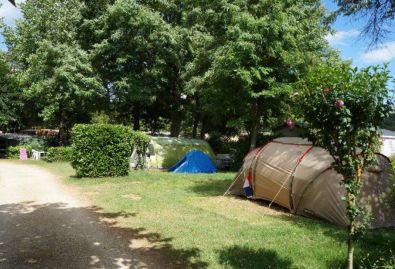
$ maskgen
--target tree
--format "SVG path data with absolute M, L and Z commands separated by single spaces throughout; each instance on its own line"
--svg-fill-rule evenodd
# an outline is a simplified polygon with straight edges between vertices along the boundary
M 373 45 L 379 42 L 389 33 L 393 23 L 395 14 L 395 0 L 337 0 L 339 8 L 338 13 L 343 14 L 347 16 L 353 15 L 362 18 L 367 18 L 367 22 L 363 30 L 363 34 L 371 37 L 371 44 Z
M 320 65 L 311 69 L 302 88 L 302 90 L 297 97 L 300 111 L 308 125 L 310 139 L 314 144 L 327 150 L 334 159 L 333 168 L 344 177 L 342 182 L 345 188 L 345 200 L 347 204 L 347 215 L 350 222 L 348 244 L 348 268 L 353 269 L 353 243 L 362 227 L 361 223 L 356 221 L 364 216 L 363 211 L 358 205 L 356 201 L 362 185 L 362 171 L 375 160 L 375 147 L 380 136 L 380 126 L 391 110 L 391 101 L 388 96 L 387 85 L 389 75 L 387 69 L 377 67 L 361 69 L 351 68 L 349 64 L 338 64 L 336 65 Z
M 80 1 L 75 0 L 71 1 L 62 0 L 52 1 L 48 0 L 42 1 L 32 0 L 20 5 L 24 17 L 17 21 L 16 28 L 5 28 L 4 34 L 9 51 L 18 67 L 25 96 L 34 101 L 45 123 L 57 125 L 60 130 L 60 143 L 65 144 L 67 140 L 67 132 L 75 122 L 83 121 L 93 102 L 93 97 L 101 92 L 101 86 L 93 72 L 90 62 L 90 57 L 79 45 L 76 40 L 78 30 L 77 26 L 81 19 L 80 11 L 81 7 Z
M 125 122 L 133 120 L 133 125 L 135 130 L 140 129 L 140 123 L 142 112 L 151 104 L 155 101 L 156 92 L 161 88 L 161 78 L 164 68 L 162 68 L 163 63 L 162 55 L 171 44 L 169 34 L 171 30 L 163 21 L 159 15 L 144 7 L 135 3 L 135 1 L 118 1 L 113 5 L 96 22 L 102 25 L 102 30 L 98 34 L 100 42 L 94 45 L 94 61 L 99 62 L 106 59 L 98 69 L 100 73 L 106 76 L 112 97 L 112 102 L 121 117 L 125 115 Z
M 183 107 L 183 84 L 182 75 L 188 53 L 186 47 L 186 34 L 187 30 L 183 28 L 180 14 L 182 1 L 130 1 L 117 1 L 99 18 L 95 22 L 103 31 L 97 31 L 98 44 L 94 45 L 95 63 L 103 79 L 107 80 L 113 99 L 112 103 L 120 115 L 125 115 L 125 121 L 133 120 L 134 129 L 139 129 L 141 119 L 147 110 L 153 111 L 152 107 L 161 107 L 160 112 L 164 118 L 169 118 L 170 124 L 171 136 L 179 135 L 184 112 Z M 157 122 L 157 117 L 150 119 L 149 115 L 145 114 L 147 122 Z
M 0 53 L 0 130 L 4 130 L 9 129 L 10 125 L 15 124 L 18 120 L 18 113 L 22 105 L 21 93 L 19 90 L 16 77 L 14 73 L 11 70 L 9 62 L 6 60 L 6 56 L 4 53 Z
M 188 70 L 189 74 L 188 87 L 192 89 L 203 90 L 206 99 L 217 107 L 215 116 L 227 121 L 229 127 L 249 130 L 251 138 L 251 149 L 256 146 L 257 136 L 263 125 L 271 115 L 277 117 L 282 115 L 272 113 L 281 111 L 282 104 L 286 104 L 291 87 L 303 74 L 306 67 L 328 47 L 324 38 L 329 29 L 324 16 L 324 9 L 318 1 L 200 1 L 192 13 L 190 18 L 197 22 L 194 28 L 195 33 L 194 59 Z
M 162 57 L 164 65 L 162 71 L 162 78 L 165 82 L 158 98 L 160 105 L 165 106 L 164 115 L 170 122 L 170 135 L 176 138 L 180 134 L 183 121 L 187 112 L 188 107 L 191 101 L 191 96 L 187 97 L 185 90 L 185 78 L 184 80 L 185 68 L 191 59 L 190 46 L 190 41 L 192 34 L 190 31 L 190 26 L 185 19 L 188 15 L 192 7 L 193 1 L 175 0 L 160 1 L 144 0 L 138 0 L 140 4 L 151 9 L 161 17 L 171 31 L 168 32 L 169 43 Z

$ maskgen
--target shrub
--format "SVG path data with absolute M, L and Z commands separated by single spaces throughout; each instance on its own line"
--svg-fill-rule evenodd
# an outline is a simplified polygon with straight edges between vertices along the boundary
M 50 147 L 49 149 L 48 147 L 47 155 L 44 159 L 45 161 L 50 162 L 62 162 L 71 161 L 72 157 L 72 148 L 70 147 Z
M 32 149 L 39 151 L 46 151 L 48 147 L 47 144 L 48 144 L 45 138 L 44 138 L 33 137 L 26 140 L 21 144 L 24 146 L 28 146 Z
M 150 137 L 147 135 L 141 132 L 135 131 L 137 132 L 133 132 L 132 139 L 132 146 L 134 150 L 136 150 L 137 157 L 137 161 L 135 169 L 139 169 L 137 168 L 143 169 L 145 165 L 145 155 L 147 151 L 148 146 L 150 142 Z
M 375 160 L 376 156 L 377 142 L 380 136 L 380 126 L 384 119 L 388 116 L 392 109 L 392 101 L 388 94 L 387 85 L 389 74 L 386 68 L 373 67 L 359 70 L 346 64 L 341 66 L 316 66 L 308 72 L 305 83 L 301 88 L 302 92 L 294 95 L 301 113 L 309 127 L 308 137 L 314 144 L 327 150 L 332 157 L 334 170 L 343 176 L 342 184 L 345 189 L 346 212 L 350 223 L 348 227 L 349 232 L 347 257 L 348 261 L 348 268 L 353 268 L 353 255 L 354 247 L 353 243 L 357 237 L 366 227 L 365 223 L 368 219 L 363 208 L 357 204 L 357 198 L 361 190 L 362 182 L 362 171 Z
M 27 154 L 29 158 L 32 156 L 32 147 L 28 145 L 20 145 L 16 146 L 12 146 L 8 147 L 8 150 L 7 155 L 9 159 L 19 159 L 20 157 L 20 149 L 24 148 L 27 150 Z
M 128 175 L 129 169 L 129 159 L 132 147 L 131 143 L 132 139 L 132 132 L 130 128 L 121 125 L 99 124 L 89 124 L 91 125 L 77 124 L 72 131 L 72 165 L 76 172 L 78 177 L 94 177 L 117 176 L 123 176 Z

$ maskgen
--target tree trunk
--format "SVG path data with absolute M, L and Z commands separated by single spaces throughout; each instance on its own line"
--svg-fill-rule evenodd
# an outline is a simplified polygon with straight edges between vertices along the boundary
M 173 106 L 171 108 L 171 117 L 170 136 L 173 137 L 178 137 L 181 131 L 181 128 L 183 117 L 184 112 L 182 106 L 181 93 L 182 95 L 181 88 L 181 71 L 179 66 L 173 64 L 172 69 L 174 73 L 174 77 L 171 83 L 171 95 L 173 99 L 172 102 Z
M 353 239 L 355 231 L 355 225 L 354 221 L 350 223 L 349 230 L 348 247 L 347 264 L 348 262 L 347 269 L 353 269 L 353 260 L 354 244 Z
M 356 215 L 348 210 L 348 216 L 350 221 L 348 238 L 348 242 L 347 265 L 347 269 L 352 269 L 354 268 L 353 264 L 354 244 L 354 239 L 356 232 Z M 357 167 L 357 173 L 354 179 L 350 181 L 355 181 L 356 185 L 357 185 L 356 189 L 347 189 L 347 202 L 348 208 L 353 209 L 355 209 L 357 206 L 355 197 L 359 194 L 360 184 L 362 176 L 362 167 L 358 166 Z
M 258 106 L 258 104 L 256 100 L 254 100 L 254 102 L 252 106 L 252 117 L 251 132 L 250 137 L 251 135 L 250 142 L 250 150 L 252 150 L 256 148 L 258 134 L 259 128 Z
M 133 108 L 133 129 L 136 131 L 140 130 L 140 123 L 141 111 L 140 106 L 139 104 L 135 104 Z
M 205 135 L 207 130 L 207 119 L 205 118 L 203 118 L 202 123 L 202 125 L 200 133 L 200 139 L 205 139 Z
M 59 118 L 59 142 L 60 146 L 65 146 L 67 143 L 67 132 L 65 124 L 65 113 L 63 105 L 60 105 L 59 108 L 59 113 L 60 111 Z
M 180 113 L 175 112 L 177 113 L 173 113 L 171 123 L 170 132 L 170 136 L 173 137 L 178 137 L 180 133 L 181 129 L 181 125 L 182 121 L 180 114 Z
M 194 120 L 192 134 L 192 138 L 196 138 L 197 136 L 197 130 L 199 123 L 199 118 L 197 115 Z

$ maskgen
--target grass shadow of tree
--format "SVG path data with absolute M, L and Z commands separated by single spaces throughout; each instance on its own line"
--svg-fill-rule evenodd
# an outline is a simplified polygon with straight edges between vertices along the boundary
M 354 258 L 355 268 L 371 268 L 372 264 L 376 264 L 376 268 L 394 268 L 392 267 L 386 267 L 383 265 L 379 265 L 389 261 L 387 260 L 390 258 L 394 259 L 395 255 L 395 229 L 391 228 L 384 228 L 369 231 L 358 239 L 355 244 L 355 249 Z M 339 259 L 331 261 L 328 265 L 328 268 L 346 268 L 347 263 L 346 260 L 346 247 L 344 250 L 344 259 Z M 347 236 L 345 235 L 343 240 L 346 240 Z
M 229 187 L 233 181 L 233 180 L 232 176 L 227 179 L 218 179 L 208 178 L 207 180 L 194 182 L 194 185 L 190 187 L 190 190 L 202 196 L 219 196 L 224 194 Z
M 286 258 L 280 257 L 275 251 L 262 248 L 258 250 L 246 247 L 237 246 L 233 246 L 219 251 L 219 261 L 221 265 L 229 267 L 235 269 L 248 269 L 277 268 L 286 269 L 292 267 L 292 261 Z
M 208 264 L 199 260 L 200 250 L 196 248 L 177 249 L 172 246 L 172 238 L 167 238 L 158 233 L 150 232 L 143 227 L 129 228 L 120 226 L 118 222 L 119 218 L 131 218 L 137 216 L 135 213 L 119 212 L 104 213 L 100 207 L 72 207 L 68 205 L 59 203 L 41 204 L 36 204 L 29 202 L 24 203 L 0 205 L 0 267 L 5 269 L 26 268 L 36 269 L 49 268 L 85 268 L 106 268 L 110 269 L 129 268 L 206 268 Z
M 367 230 L 355 243 L 355 248 L 354 261 L 357 268 L 368 268 L 372 267 L 370 265 L 377 261 L 382 260 L 395 255 L 395 228 L 381 228 L 383 229 Z M 324 220 L 318 219 L 311 219 L 300 216 L 288 216 L 284 215 L 278 217 L 302 228 L 303 229 L 311 231 L 315 233 L 321 232 L 327 236 L 335 239 L 335 240 L 344 244 L 344 257 L 333 260 L 328 262 L 327 268 L 341 269 L 346 267 L 346 250 L 347 252 L 346 244 L 348 236 L 346 228 L 334 225 Z

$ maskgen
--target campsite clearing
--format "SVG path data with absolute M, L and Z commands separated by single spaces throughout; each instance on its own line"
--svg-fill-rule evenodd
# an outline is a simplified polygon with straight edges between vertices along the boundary
M 190 175 L 148 171 L 133 171 L 129 177 L 94 179 L 79 179 L 72 177 L 74 172 L 68 163 L 57 163 L 31 162 L 59 174 L 68 183 L 80 189 L 81 193 L 90 193 L 89 197 L 95 205 L 103 208 L 106 213 L 125 212 L 112 220 L 112 226 L 122 230 L 134 238 L 134 243 L 148 249 L 153 248 L 162 255 L 169 256 L 191 268 L 343 268 L 346 248 L 346 231 L 325 222 L 292 215 L 282 211 L 270 209 L 263 203 L 257 203 L 230 197 L 224 197 L 223 194 L 231 183 L 235 174 L 229 173 Z M 382 257 L 388 258 L 390 252 L 395 253 L 395 231 L 387 229 L 370 232 L 357 244 L 356 259 L 358 263 L 368 255 L 372 261 Z M 127 197 L 131 194 L 140 198 L 135 200 Z

